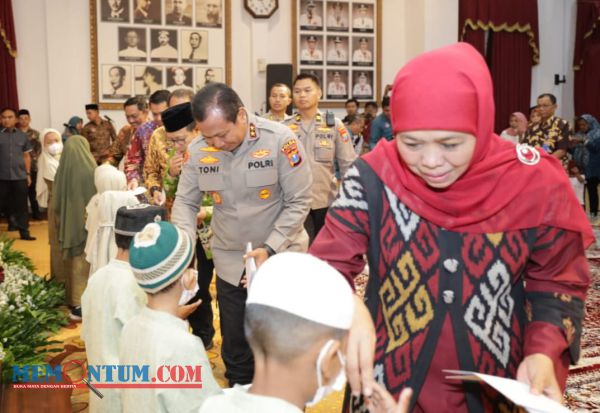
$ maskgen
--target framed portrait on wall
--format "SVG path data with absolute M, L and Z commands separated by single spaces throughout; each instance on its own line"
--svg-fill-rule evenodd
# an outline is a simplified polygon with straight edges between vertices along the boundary
M 208 84 L 218 82 L 223 82 L 223 68 L 215 67 L 197 67 L 195 76 L 196 82 L 196 91 L 200 90 L 200 89 Z
M 134 73 L 135 77 L 134 82 L 134 92 L 136 96 L 148 96 L 157 91 L 165 88 L 163 78 L 163 66 L 154 66 L 136 65 L 134 68 Z
M 130 9 L 129 4 L 129 0 L 98 0 L 101 1 L 101 20 L 106 22 L 129 23 Z
M 381 0 L 292 0 L 292 54 L 295 73 L 314 73 L 320 80 L 323 94 L 322 107 L 342 107 L 347 98 L 356 98 L 360 100 L 380 100 L 382 94 L 380 77 L 381 47 Z
M 185 88 L 196 91 L 210 81 L 231 83 L 231 0 L 90 0 L 92 100 L 98 103 L 101 109 L 120 109 L 127 98 L 138 95 L 148 96 L 158 90 Z

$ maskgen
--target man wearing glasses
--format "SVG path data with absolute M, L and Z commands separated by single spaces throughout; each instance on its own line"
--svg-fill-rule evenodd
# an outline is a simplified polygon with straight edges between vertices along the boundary
M 538 97 L 537 102 L 540 114 L 542 119 L 539 125 L 530 125 L 525 134 L 522 142 L 531 146 L 542 149 L 553 156 L 562 161 L 563 165 L 566 165 L 567 159 L 567 152 L 569 144 L 570 128 L 568 122 L 555 115 L 557 107 L 557 101 L 555 96 L 545 92 Z

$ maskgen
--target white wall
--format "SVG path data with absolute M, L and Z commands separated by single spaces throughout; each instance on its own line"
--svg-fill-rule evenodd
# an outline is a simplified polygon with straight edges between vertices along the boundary
M 34 127 L 40 129 L 49 125 L 62 130 L 62 124 L 73 115 L 84 117 L 84 105 L 91 100 L 89 17 L 89 2 L 85 0 L 12 0 L 14 13 L 18 48 L 17 77 L 21 107 L 31 109 Z M 382 86 L 391 82 L 402 65 L 419 53 L 456 41 L 458 29 L 458 0 L 382 0 Z M 257 59 L 265 59 L 267 64 L 291 63 L 291 0 L 279 0 L 279 10 L 268 20 L 253 19 L 242 6 L 242 0 L 232 0 L 232 84 L 247 106 L 256 112 L 261 109 L 265 99 L 266 73 L 258 71 Z M 572 55 L 564 56 L 573 44 L 575 0 L 540 0 L 541 64 L 534 69 L 532 96 L 537 96 L 539 90 L 554 92 L 559 99 L 559 110 L 565 118 L 572 115 L 572 102 L 573 76 L 571 68 Z M 553 73 L 567 73 L 567 84 L 554 88 Z M 105 111 L 120 127 L 125 121 L 122 111 Z
M 531 105 L 535 104 L 537 96 L 543 93 L 552 93 L 557 97 L 558 105 L 557 115 L 571 121 L 574 117 L 574 72 L 572 67 L 576 24 L 576 0 L 544 0 L 538 2 L 538 11 L 540 46 L 540 63 L 534 67 L 532 74 Z M 566 75 L 566 83 L 554 85 L 554 74 Z

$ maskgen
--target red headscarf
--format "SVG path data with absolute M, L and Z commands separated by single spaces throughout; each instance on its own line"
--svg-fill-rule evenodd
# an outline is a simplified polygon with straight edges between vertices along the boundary
M 575 196 L 560 162 L 542 151 L 539 163 L 530 166 L 518 160 L 515 145 L 498 137 L 493 132 L 494 117 L 493 86 L 487 66 L 481 55 L 471 46 L 465 43 L 457 43 L 419 56 L 402 68 L 394 81 L 391 100 L 392 124 L 394 133 L 418 130 L 447 130 L 473 134 L 478 139 L 469 168 L 455 183 L 442 190 L 431 188 L 420 178 L 412 173 L 401 159 L 395 141 L 380 142 L 375 149 L 363 157 L 378 176 L 408 207 L 427 220 L 446 229 L 459 232 L 488 233 L 537 227 L 545 225 L 582 233 L 585 247 L 593 241 L 593 233 L 584 213 Z

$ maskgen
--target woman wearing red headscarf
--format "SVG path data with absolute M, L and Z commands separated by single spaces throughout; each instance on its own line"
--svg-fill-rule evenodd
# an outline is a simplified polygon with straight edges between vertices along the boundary
M 493 133 L 494 113 L 492 82 L 486 63 L 476 50 L 463 42 L 424 54 L 407 64 L 398 74 L 393 85 L 391 106 L 394 141 L 379 143 L 373 151 L 359 159 L 347 173 L 327 217 L 326 224 L 309 251 L 337 268 L 351 283 L 364 266 L 363 253 L 368 256 L 370 272 L 364 305 L 359 304 L 348 344 L 348 378 L 354 394 L 370 395 L 374 378 L 396 397 L 405 386 L 414 390 L 411 408 L 420 412 L 459 412 L 500 411 L 509 403 L 497 393 L 479 385 L 446 380 L 442 369 L 462 369 L 515 378 L 529 384 L 532 389 L 560 401 L 570 363 L 577 362 L 584 300 L 591 279 L 584 251 L 594 237 L 558 160 L 529 147 L 506 142 Z M 347 405 L 357 412 L 363 399 L 354 398 Z

